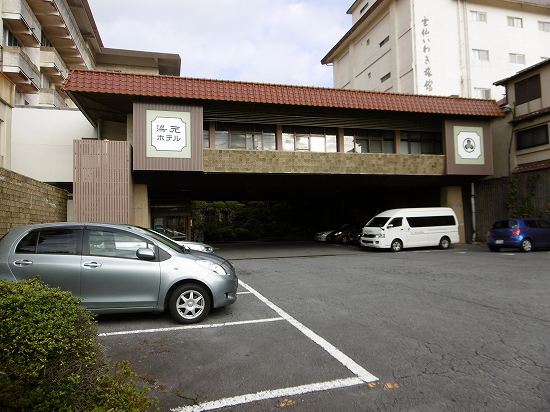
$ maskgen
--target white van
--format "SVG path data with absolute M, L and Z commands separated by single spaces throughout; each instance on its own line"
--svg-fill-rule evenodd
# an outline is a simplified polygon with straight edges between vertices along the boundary
M 459 242 L 459 236 L 457 219 L 453 209 L 445 207 L 436 207 L 432 208 L 412 208 L 387 210 L 373 217 L 362 230 L 360 245 L 364 247 L 377 248 L 389 248 L 396 253 L 403 248 L 415 247 L 438 246 L 443 249 L 449 248 L 451 244 Z

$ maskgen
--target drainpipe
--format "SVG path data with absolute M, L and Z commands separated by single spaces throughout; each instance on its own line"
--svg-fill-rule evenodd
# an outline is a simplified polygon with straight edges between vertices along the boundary
M 477 239 L 476 226 L 476 212 L 475 205 L 476 207 L 475 198 L 475 184 L 473 181 L 471 184 L 471 199 L 472 219 L 472 226 L 473 230 L 472 235 L 472 243 L 475 243 Z
M 98 119 L 97 124 L 97 140 L 101 140 L 101 136 L 102 132 L 103 121 L 102 119 Z

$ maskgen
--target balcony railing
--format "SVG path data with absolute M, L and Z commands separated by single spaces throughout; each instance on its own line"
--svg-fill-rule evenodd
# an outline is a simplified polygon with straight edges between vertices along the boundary
M 41 33 L 41 27 L 39 22 L 25 0 L 4 0 L 2 7 L 2 18 L 11 31 L 23 46 L 34 47 L 40 45 Z
M 68 70 L 65 64 L 57 52 L 54 47 L 42 47 L 40 53 L 40 71 L 46 74 L 50 81 L 58 85 L 62 83 L 66 79 L 68 75 Z
M 39 70 L 31 61 L 28 56 L 24 53 L 20 47 L 10 46 L 3 47 L 2 60 L 2 73 L 6 76 L 15 84 L 19 92 L 26 93 L 38 93 L 40 86 L 40 74 Z
M 31 8 L 34 12 L 41 24 L 43 30 L 47 35 L 49 40 L 58 51 L 63 60 L 70 66 L 80 66 L 89 69 L 93 69 L 93 62 L 88 49 L 75 20 L 65 0 L 27 0 Z

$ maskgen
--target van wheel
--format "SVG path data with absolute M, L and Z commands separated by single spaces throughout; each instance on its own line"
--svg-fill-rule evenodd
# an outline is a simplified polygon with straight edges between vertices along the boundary
M 449 238 L 445 236 L 446 237 L 442 237 L 439 243 L 439 247 L 442 249 L 449 249 L 451 245 L 451 242 Z
M 212 301 L 209 292 L 201 285 L 192 283 L 189 283 L 178 286 L 172 293 L 168 303 L 170 315 L 177 323 L 188 324 L 200 322 L 207 316 L 211 309 L 212 305 Z
M 392 242 L 390 247 L 392 252 L 398 252 L 402 250 L 403 246 L 402 241 L 398 239 L 394 239 Z
M 531 240 L 529 239 L 524 239 L 521 244 L 520 246 L 520 250 L 523 252 L 529 252 L 533 250 L 533 244 Z

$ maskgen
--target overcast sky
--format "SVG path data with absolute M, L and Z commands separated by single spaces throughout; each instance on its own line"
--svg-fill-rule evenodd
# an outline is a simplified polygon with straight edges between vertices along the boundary
M 332 87 L 332 67 L 320 65 L 320 61 L 351 26 L 351 16 L 345 13 L 354 0 L 121 0 L 88 0 L 105 47 L 172 53 L 178 53 L 182 60 L 181 76 L 192 77 L 320 86 Z

